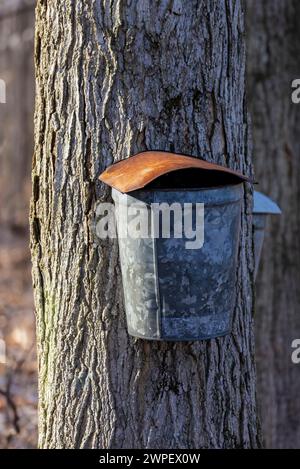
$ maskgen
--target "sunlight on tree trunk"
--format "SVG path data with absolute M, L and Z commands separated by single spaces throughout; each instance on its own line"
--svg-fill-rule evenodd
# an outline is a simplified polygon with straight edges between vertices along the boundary
M 31 236 L 38 339 L 40 402 L 40 446 L 46 448 L 257 448 L 261 441 L 256 409 L 253 325 L 253 263 L 251 217 L 251 187 L 247 185 L 243 207 L 235 313 L 232 334 L 215 340 L 188 343 L 156 342 L 134 339 L 128 335 L 125 322 L 117 243 L 113 241 L 95 241 L 93 223 L 96 200 L 110 201 L 110 190 L 97 180 L 98 175 L 111 163 L 144 149 L 162 149 L 196 155 L 251 175 L 252 166 L 248 140 L 248 123 L 245 96 L 245 55 L 243 13 L 240 1 L 190 2 L 188 9 L 183 1 L 140 1 L 127 4 L 120 2 L 39 0 L 37 6 L 35 55 L 37 87 L 31 218 Z

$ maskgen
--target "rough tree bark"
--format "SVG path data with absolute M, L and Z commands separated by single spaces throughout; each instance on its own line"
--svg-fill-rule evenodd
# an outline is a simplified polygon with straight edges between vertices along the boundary
M 142 1 L 132 2 L 39 0 L 37 6 L 36 43 L 35 53 L 37 86 L 31 222 L 33 273 L 37 318 L 40 396 L 40 446 L 52 448 L 88 447 L 125 448 L 228 448 L 261 446 L 255 399 L 255 375 L 252 321 L 253 265 L 250 211 L 252 200 L 250 187 L 246 189 L 237 277 L 237 293 L 233 334 L 216 340 L 190 343 L 158 343 L 132 339 L 127 333 L 124 314 L 117 243 L 95 241 L 92 228 L 96 201 L 110 200 L 110 190 L 96 180 L 99 173 L 114 161 L 146 149 L 160 149 L 194 154 L 251 174 L 251 155 L 249 151 L 247 114 L 245 98 L 245 60 L 243 14 L 240 1 Z
M 253 118 L 254 153 L 256 179 L 260 182 L 259 189 L 272 196 L 281 206 L 283 213 L 281 217 L 273 217 L 269 222 L 257 284 L 256 330 L 259 395 L 262 412 L 262 423 L 267 447 L 280 448 L 300 448 L 300 403 L 299 396 L 300 376 L 298 367 L 291 362 L 291 341 L 300 336 L 300 249 L 299 238 L 300 224 L 299 195 L 300 163 L 299 157 L 300 151 L 299 129 L 300 125 L 300 107 L 291 101 L 291 82 L 300 75 L 300 46 L 299 31 L 300 3 L 296 0 L 247 0 L 249 96 Z

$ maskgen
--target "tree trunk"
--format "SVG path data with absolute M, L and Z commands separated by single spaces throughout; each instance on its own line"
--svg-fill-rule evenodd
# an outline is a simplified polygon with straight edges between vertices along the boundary
M 299 134 L 300 118 L 300 108 L 291 101 L 292 81 L 300 75 L 300 48 L 299 29 L 300 5 L 298 0 L 247 0 L 249 93 L 253 118 L 256 179 L 260 182 L 258 189 L 273 197 L 279 204 L 283 212 L 282 216 L 270 219 L 268 226 L 257 284 L 256 331 L 259 393 L 261 403 L 263 428 L 267 447 L 278 448 L 300 448 L 300 405 L 299 394 L 300 378 L 299 369 L 291 361 L 291 344 L 293 339 L 300 338 L 300 316 L 299 312 L 300 298 L 300 247 L 299 242 L 300 220 L 299 214 L 300 146 Z
M 40 396 L 40 446 L 50 448 L 253 448 L 261 446 L 255 399 L 255 375 L 252 320 L 253 266 L 251 224 L 251 188 L 247 186 L 243 211 L 235 315 L 232 335 L 209 341 L 182 343 L 152 342 L 130 338 L 126 329 L 117 245 L 114 241 L 96 241 L 93 232 L 95 202 L 110 200 L 110 190 L 97 181 L 98 174 L 112 162 L 146 149 L 161 149 L 192 154 L 251 174 L 251 155 L 249 151 L 247 115 L 245 97 L 245 60 L 243 14 L 240 1 L 189 1 L 158 1 L 118 2 L 40 0 L 37 5 L 36 58 L 37 88 L 31 222 L 33 273 L 37 318 Z

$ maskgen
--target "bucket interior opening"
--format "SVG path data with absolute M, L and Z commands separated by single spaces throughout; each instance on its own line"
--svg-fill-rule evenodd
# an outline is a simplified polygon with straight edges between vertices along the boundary
M 228 173 L 216 170 L 206 170 L 195 168 L 189 168 L 187 169 L 182 169 L 170 172 L 158 177 L 147 185 L 145 189 L 174 189 L 197 189 L 213 187 L 218 187 L 228 185 L 234 185 L 241 182 L 241 178 L 233 174 Z

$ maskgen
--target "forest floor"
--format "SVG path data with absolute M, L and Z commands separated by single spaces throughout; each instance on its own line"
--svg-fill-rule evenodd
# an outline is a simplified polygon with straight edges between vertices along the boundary
M 36 448 L 37 444 L 37 370 L 35 332 L 35 324 L 31 278 L 31 268 L 28 235 L 23 233 L 16 233 L 1 231 L 0 236 L 0 380 L 0 448 Z

